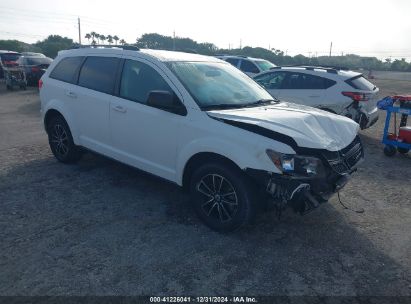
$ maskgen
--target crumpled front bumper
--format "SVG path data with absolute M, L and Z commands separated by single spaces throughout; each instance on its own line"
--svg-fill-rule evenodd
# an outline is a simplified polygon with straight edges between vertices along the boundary
M 360 138 L 357 136 L 349 145 L 340 151 L 332 152 L 323 150 L 314 152 L 318 158 L 322 160 L 323 169 L 315 175 L 311 176 L 301 176 L 285 174 L 280 174 L 266 171 L 247 168 L 245 171 L 269 196 L 277 209 L 282 210 L 287 207 L 291 207 L 297 212 L 304 214 L 312 210 L 330 199 L 332 195 L 342 189 L 348 182 L 352 174 L 357 170 L 357 166 L 364 160 L 364 152 Z
M 332 174 L 325 177 L 317 178 L 301 178 L 272 173 L 262 170 L 248 169 L 244 170 L 265 193 L 277 209 L 282 210 L 291 207 L 296 213 L 305 214 L 316 208 L 321 204 L 327 202 L 332 196 L 332 195 L 340 190 L 346 185 L 350 178 L 352 172 L 345 174 Z

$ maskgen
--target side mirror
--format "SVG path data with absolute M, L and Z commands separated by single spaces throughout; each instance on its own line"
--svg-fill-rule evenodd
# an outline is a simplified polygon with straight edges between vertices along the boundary
M 147 101 L 147 105 L 167 111 L 173 113 L 181 115 L 186 115 L 187 113 L 186 109 L 174 94 L 168 91 L 164 91 L 152 90 L 154 91 L 150 91 L 148 97 Z

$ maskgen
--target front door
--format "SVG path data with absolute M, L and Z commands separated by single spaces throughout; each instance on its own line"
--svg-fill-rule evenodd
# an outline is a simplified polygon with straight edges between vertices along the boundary
M 117 158 L 143 170 L 170 180 L 175 180 L 176 168 L 177 139 L 184 116 L 168 112 L 164 110 L 146 105 L 149 92 L 154 90 L 167 91 L 175 94 L 176 90 L 174 86 L 165 76 L 164 72 L 146 60 L 125 59 L 119 87 L 119 96 L 112 99 L 110 103 L 110 128 L 113 148 Z

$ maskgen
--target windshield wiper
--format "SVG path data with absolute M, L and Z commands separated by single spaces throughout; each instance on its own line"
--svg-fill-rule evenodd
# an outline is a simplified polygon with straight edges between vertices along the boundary
M 237 104 L 233 103 L 227 104 L 217 104 L 211 105 L 201 106 L 201 109 L 206 111 L 211 110 L 230 109 L 235 109 L 248 107 L 252 107 L 261 105 L 265 105 L 279 102 L 279 100 L 273 99 L 261 99 L 257 101 L 250 103 L 245 103 Z
M 266 105 L 274 103 L 276 103 L 281 102 L 277 99 L 262 99 L 258 100 L 254 102 L 253 102 L 246 105 L 252 107 L 255 106 Z

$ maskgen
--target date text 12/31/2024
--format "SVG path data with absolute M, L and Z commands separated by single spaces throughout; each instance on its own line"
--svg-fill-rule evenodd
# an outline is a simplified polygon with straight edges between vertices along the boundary
M 153 303 L 256 303 L 258 302 L 256 298 L 252 297 L 235 296 L 231 297 L 186 297 L 180 296 L 178 297 L 150 297 L 150 302 Z

